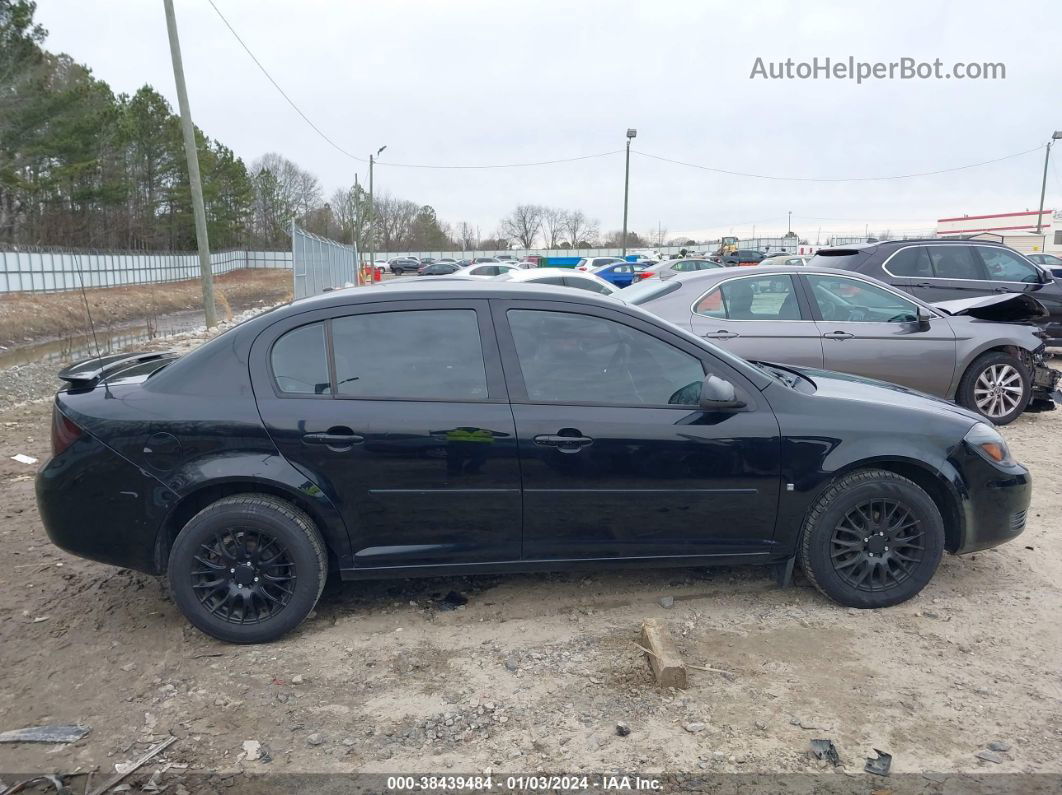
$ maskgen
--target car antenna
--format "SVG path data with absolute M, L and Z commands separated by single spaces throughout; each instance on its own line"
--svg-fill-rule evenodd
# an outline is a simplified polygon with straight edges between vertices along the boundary
M 80 252 L 74 252 L 74 260 L 77 272 L 79 278 L 80 288 L 92 337 L 98 360 L 102 363 L 102 356 L 88 300 L 84 282 L 81 261 Z M 101 380 L 107 397 L 111 397 L 105 373 L 101 371 L 102 378 Z

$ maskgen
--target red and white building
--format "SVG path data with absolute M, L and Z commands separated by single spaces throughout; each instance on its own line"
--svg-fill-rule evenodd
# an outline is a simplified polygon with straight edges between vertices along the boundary
M 1062 254 L 1062 211 L 1044 210 L 1040 218 L 1041 228 L 1037 234 L 1038 211 L 1017 212 L 983 215 L 970 215 L 938 219 L 936 230 L 939 237 L 960 236 L 977 236 L 1000 241 L 1019 251 L 1026 253 L 1042 253 Z

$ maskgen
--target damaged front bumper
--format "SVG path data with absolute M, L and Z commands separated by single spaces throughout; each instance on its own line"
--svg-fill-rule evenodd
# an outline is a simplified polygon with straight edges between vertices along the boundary
M 1056 370 L 1047 365 L 1044 360 L 1044 353 L 1042 349 L 1032 355 L 1031 369 L 1032 379 L 1031 401 L 1028 410 L 1033 411 L 1045 411 L 1054 410 L 1057 404 L 1062 404 L 1062 389 L 1059 384 L 1062 379 L 1062 371 Z

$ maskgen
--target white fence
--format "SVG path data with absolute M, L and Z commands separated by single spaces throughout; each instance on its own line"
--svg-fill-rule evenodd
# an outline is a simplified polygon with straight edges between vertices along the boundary
M 194 252 L 170 253 L 103 251 L 86 251 L 17 247 L 0 251 L 0 293 L 59 291 L 84 288 L 109 287 L 171 282 L 200 278 L 198 255 Z M 293 254 L 289 251 L 265 251 L 233 250 L 212 253 L 211 261 L 214 274 L 249 268 L 291 268 Z

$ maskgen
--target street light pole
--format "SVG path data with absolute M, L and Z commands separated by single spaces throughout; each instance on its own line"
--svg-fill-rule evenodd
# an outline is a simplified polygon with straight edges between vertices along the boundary
M 376 250 L 374 191 L 374 168 L 375 158 L 379 156 L 387 147 L 386 145 L 379 148 L 375 154 L 371 154 L 369 160 L 369 225 L 370 247 L 370 267 L 375 268 Z
M 1062 131 L 1055 131 L 1052 136 L 1052 139 L 1048 141 L 1046 148 L 1045 159 L 1038 216 L 1037 221 L 1036 234 L 1040 234 L 1042 230 L 1042 219 L 1045 195 L 1048 169 L 1049 159 L 1052 144 L 1053 140 L 1062 139 Z
M 623 222 L 621 245 L 622 245 L 622 256 L 625 258 L 627 254 L 627 236 L 628 214 L 629 184 L 629 176 L 630 148 L 631 140 L 636 137 L 637 133 L 636 129 L 628 128 L 626 134 L 626 152 L 625 173 L 624 196 Z
M 200 266 L 205 322 L 206 328 L 213 328 L 217 324 L 205 207 L 193 124 L 189 105 L 174 9 L 172 0 L 163 0 L 181 120 L 184 146 L 189 175 L 189 183 Z

